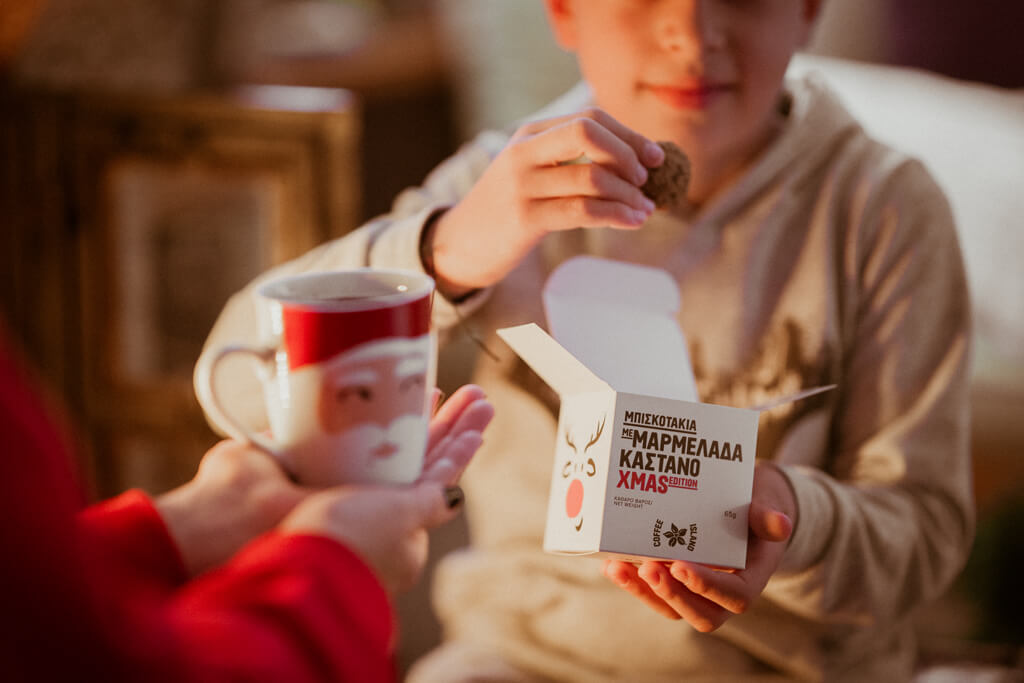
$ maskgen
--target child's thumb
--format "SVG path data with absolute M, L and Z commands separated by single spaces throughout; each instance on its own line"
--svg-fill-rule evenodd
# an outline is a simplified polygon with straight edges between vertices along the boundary
M 757 537 L 767 541 L 778 542 L 788 541 L 794 527 L 789 516 L 767 505 L 755 501 L 750 504 L 748 524 L 751 530 Z

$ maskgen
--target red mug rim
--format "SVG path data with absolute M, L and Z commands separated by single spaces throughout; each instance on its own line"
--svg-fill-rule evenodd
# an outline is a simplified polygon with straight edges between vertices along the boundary
M 260 296 L 278 302 L 284 306 L 329 312 L 362 311 L 401 305 L 430 295 L 434 289 L 434 280 L 424 273 L 404 269 L 363 267 L 357 268 L 284 276 L 266 283 L 258 289 Z M 362 277 L 363 281 L 394 288 L 394 292 L 339 299 L 327 299 L 310 292 L 311 287 L 333 280 L 347 280 L 355 276 Z

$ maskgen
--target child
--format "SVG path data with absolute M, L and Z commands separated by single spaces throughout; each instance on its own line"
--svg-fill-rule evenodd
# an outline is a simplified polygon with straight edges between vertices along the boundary
M 413 681 L 506 680 L 907 680 L 915 659 L 909 619 L 915 606 L 942 593 L 965 561 L 973 531 L 967 432 L 968 301 L 961 258 L 948 205 L 923 166 L 869 139 L 826 88 L 814 80 L 788 82 L 783 78 L 791 56 L 807 37 L 819 10 L 820 0 L 544 0 L 557 40 L 577 56 L 585 82 L 512 134 L 485 133 L 435 170 L 422 187 L 402 193 L 389 214 L 273 273 L 373 264 L 428 270 L 446 298 L 436 301 L 435 323 L 444 329 L 464 319 L 501 358 L 477 360 L 474 381 L 486 388 L 498 411 L 489 440 L 463 484 L 479 493 L 468 510 L 472 547 L 445 559 L 437 573 L 436 603 L 447 641 L 411 671 Z M 540 551 L 558 401 L 493 334 L 497 328 L 544 319 L 539 292 L 548 274 L 564 260 L 580 253 L 662 267 L 678 280 L 682 302 L 679 322 L 686 333 L 702 400 L 744 407 L 809 386 L 836 383 L 839 390 L 771 411 L 761 418 L 746 570 L 728 573 L 684 562 L 631 564 L 547 555 Z M 674 213 L 656 211 L 638 188 L 662 159 L 660 140 L 678 143 L 693 163 L 688 208 Z M 254 335 L 253 302 L 248 290 L 231 301 L 206 344 L 209 349 Z M 235 388 L 241 405 L 252 390 L 240 380 Z

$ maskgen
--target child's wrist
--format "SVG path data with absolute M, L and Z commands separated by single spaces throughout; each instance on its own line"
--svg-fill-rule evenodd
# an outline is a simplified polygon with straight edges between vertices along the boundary
M 448 206 L 435 210 L 427 219 L 420 234 L 419 249 L 419 255 L 422 267 L 427 275 L 434 279 L 437 291 L 449 301 L 456 304 L 461 303 L 479 291 L 479 288 L 469 288 L 456 286 L 444 279 L 437 271 L 434 260 L 434 240 L 439 222 L 442 217 L 448 210 Z
M 799 512 L 796 495 L 791 483 L 782 468 L 771 462 L 765 461 L 759 461 L 758 466 L 757 478 L 761 481 L 757 482 L 762 488 L 761 494 L 766 496 L 766 502 L 778 511 L 790 518 L 794 531 L 798 522 Z

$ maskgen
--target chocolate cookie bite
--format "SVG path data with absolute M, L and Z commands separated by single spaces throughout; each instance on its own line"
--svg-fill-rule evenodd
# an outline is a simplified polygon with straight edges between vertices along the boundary
M 641 189 L 643 193 L 653 201 L 657 207 L 676 213 L 686 213 L 688 205 L 686 194 L 691 175 L 690 161 L 684 152 L 672 142 L 660 141 L 656 143 L 665 151 L 665 160 L 660 166 L 649 169 L 648 179 Z

